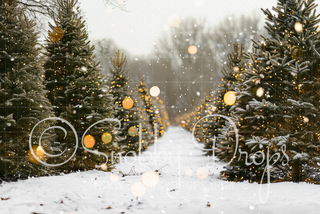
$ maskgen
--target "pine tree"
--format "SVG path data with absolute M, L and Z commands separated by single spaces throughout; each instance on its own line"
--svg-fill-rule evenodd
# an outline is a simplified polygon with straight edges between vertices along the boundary
M 158 97 L 155 98 L 155 99 L 158 104 L 156 105 L 159 105 L 159 123 L 162 124 L 163 129 L 160 132 L 161 137 L 170 125 L 169 118 L 169 116 L 167 112 L 164 104 L 162 100 Z
M 14 180 L 31 176 L 45 175 L 51 173 L 44 166 L 31 163 L 28 159 L 30 160 L 29 136 L 33 127 L 42 120 L 53 115 L 51 105 L 49 101 L 45 96 L 46 92 L 42 83 L 43 79 L 43 69 L 39 60 L 39 55 L 38 34 L 35 30 L 35 23 L 26 17 L 23 10 L 17 5 L 17 1 L 13 0 L 2 0 L 0 3 L 0 98 L 0 166 L 0 178 L 3 180 Z M 38 125 L 32 136 L 32 144 L 37 144 L 41 133 L 54 122 L 50 122 L 43 122 Z M 54 136 L 47 131 L 41 139 L 42 147 L 43 148 L 50 144 L 49 139 Z
M 251 61 L 248 65 L 245 75 L 244 87 L 239 89 L 238 95 L 239 99 L 230 113 L 236 117 L 240 135 L 239 147 L 242 152 L 233 162 L 231 166 L 223 174 L 230 180 L 241 180 L 246 179 L 259 181 L 267 163 L 266 159 L 268 151 L 270 158 L 277 153 L 282 156 L 277 162 L 271 161 L 273 169 L 271 175 L 274 180 L 280 180 L 307 181 L 316 179 L 316 175 L 319 170 L 318 164 L 320 148 L 319 133 L 319 121 L 320 117 L 318 84 L 320 75 L 319 68 L 319 47 L 318 42 L 319 36 L 315 24 L 319 22 L 318 15 L 314 14 L 316 5 L 313 0 L 288 0 L 278 0 L 277 8 L 273 8 L 277 14 L 273 16 L 268 9 L 263 11 L 267 17 L 266 28 L 270 37 L 254 43 L 254 53 L 250 54 Z M 234 148 L 235 144 L 234 139 L 230 138 L 227 143 Z
M 149 116 L 149 122 L 152 126 L 152 135 L 156 135 L 158 138 L 160 135 L 160 130 L 163 129 L 163 128 L 159 122 L 158 120 L 159 116 L 159 111 L 156 110 L 157 107 L 153 104 L 153 102 L 152 98 L 149 94 L 147 85 L 146 84 L 142 79 L 138 84 L 137 86 L 138 94 L 140 100 L 143 101 L 143 105 L 146 110 L 146 111 Z M 156 134 L 155 132 L 156 130 Z
M 166 117 L 168 117 L 166 113 L 165 106 L 164 108 L 163 102 L 158 96 L 156 97 L 152 97 L 151 100 L 152 98 L 153 109 L 155 113 L 156 123 L 160 125 L 158 125 L 159 133 L 159 137 L 161 137 L 164 133 L 167 127 L 168 121 Z
M 124 146 L 126 152 L 134 151 L 138 152 L 140 148 L 139 141 L 139 127 L 141 122 L 142 127 L 141 140 L 141 150 L 146 149 L 151 142 L 152 144 L 151 127 L 146 121 L 147 115 L 143 108 L 140 101 L 137 100 L 137 95 L 133 91 L 129 91 L 129 77 L 126 58 L 118 51 L 115 55 L 111 60 L 112 64 L 112 68 L 110 68 L 111 78 L 108 79 L 109 91 L 115 98 L 115 106 L 116 112 L 115 117 L 121 120 L 121 133 L 119 136 L 122 140 L 118 143 Z M 122 103 L 127 101 L 127 99 L 131 99 L 133 103 L 132 102 L 132 107 L 128 106 L 124 107 Z
M 208 118 L 203 118 L 210 114 L 209 113 L 208 110 L 211 105 L 212 102 L 210 90 L 204 101 L 202 101 L 200 105 L 197 109 L 197 115 L 195 118 L 195 124 L 197 124 L 194 131 L 194 134 L 198 142 L 202 143 L 206 142 L 205 132 L 207 131 L 207 127 L 206 127 L 208 120 Z M 195 127 L 191 127 L 192 129 Z
M 241 84 L 242 80 L 242 76 L 246 69 L 246 61 L 247 60 L 243 59 L 244 48 L 241 43 L 241 47 L 240 50 L 238 44 L 234 44 L 234 52 L 228 54 L 228 63 L 227 68 L 223 68 L 222 73 L 223 77 L 218 87 L 213 94 L 213 101 L 211 105 L 211 109 L 208 110 L 210 114 L 218 114 L 226 116 L 231 118 L 230 109 L 233 104 L 231 99 L 231 103 L 225 102 L 228 97 L 226 97 L 228 92 L 234 93 L 237 88 L 242 86 Z M 207 149 L 207 154 L 212 156 L 213 152 L 213 144 L 215 139 L 216 150 L 215 153 L 220 160 L 224 161 L 229 162 L 230 158 L 234 153 L 232 153 L 233 149 L 229 147 L 227 141 L 223 141 L 218 137 L 222 134 L 221 130 L 226 124 L 226 119 L 221 117 L 209 117 L 205 125 L 207 128 L 205 135 L 206 140 L 205 149 Z M 229 135 L 234 133 L 229 133 Z
M 133 151 L 137 152 L 145 150 L 150 145 L 155 142 L 154 141 L 154 137 L 152 134 L 152 124 L 150 124 L 149 120 L 149 116 L 145 108 L 144 107 L 144 101 L 141 100 L 137 94 L 136 90 L 132 90 L 130 94 L 130 98 L 131 97 L 134 99 L 134 103 L 132 108 L 131 108 L 129 113 L 124 117 L 124 126 L 128 127 L 126 138 L 126 146 L 125 151 L 128 152 Z M 141 147 L 140 149 L 139 140 L 139 136 L 140 124 L 141 126 Z M 134 130 L 135 134 L 133 135 L 129 133 L 130 131 L 131 133 L 130 128 Z
M 56 116 L 65 119 L 70 122 L 76 130 L 80 141 L 87 129 L 93 124 L 101 120 L 114 117 L 114 99 L 112 95 L 108 93 L 106 82 L 103 78 L 99 64 L 95 62 L 95 57 L 93 53 L 94 48 L 87 39 L 88 35 L 85 29 L 85 22 L 80 14 L 79 6 L 76 9 L 77 0 L 58 0 L 59 9 L 58 7 L 57 17 L 53 14 L 51 15 L 56 24 L 49 24 L 51 31 L 49 33 L 48 42 L 46 48 L 46 52 L 47 60 L 44 66 L 45 70 L 46 87 L 49 91 L 47 95 L 54 107 Z M 115 131 L 115 127 L 116 123 L 108 122 L 103 122 L 90 129 L 87 134 L 94 138 L 96 143 L 93 147 L 93 149 L 108 155 L 113 151 L 116 153 L 119 149 L 117 144 L 118 138 Z M 76 155 L 65 165 L 60 168 L 65 172 L 80 170 L 93 169 L 97 165 L 102 165 L 107 159 L 102 155 L 97 155 L 85 150 L 80 146 L 77 151 Z M 63 142 L 60 146 L 61 150 L 66 147 L 70 148 L 75 146 L 75 139 L 72 135 L 63 140 L 63 134 L 61 132 L 59 142 Z M 112 141 L 103 142 L 102 137 L 104 133 L 112 135 Z M 59 158 L 64 160 L 69 157 L 73 151 L 69 150 Z M 111 158 L 107 164 L 110 165 Z

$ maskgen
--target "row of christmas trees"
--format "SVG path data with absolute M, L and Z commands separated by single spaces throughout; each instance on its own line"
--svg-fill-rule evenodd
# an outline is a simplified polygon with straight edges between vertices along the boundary
M 277 13 L 273 15 L 268 9 L 262 11 L 267 17 L 266 28 L 269 34 L 268 38 L 262 37 L 262 41 L 253 41 L 253 52 L 247 54 L 235 44 L 235 51 L 228 55 L 228 67 L 222 71 L 223 78 L 217 90 L 210 94 L 194 112 L 177 119 L 181 126 L 191 131 L 195 125 L 195 136 L 204 146 L 208 155 L 215 155 L 219 160 L 229 164 L 221 174 L 223 179 L 237 181 L 247 180 L 252 181 L 266 181 L 269 172 L 272 181 L 297 181 L 320 182 L 319 168 L 320 164 L 320 67 L 320 38 L 318 29 L 319 17 L 316 13 L 314 0 L 278 0 L 277 6 L 272 9 Z M 225 117 L 231 118 L 236 127 L 229 121 Z M 217 114 L 213 117 L 208 116 L 208 115 Z M 239 138 L 237 143 L 237 133 Z
M 94 49 L 88 40 L 88 35 L 85 29 L 85 22 L 82 18 L 76 0 L 58 0 L 58 7 L 55 14 L 50 14 L 55 24 L 49 24 L 51 29 L 44 48 L 38 44 L 38 35 L 34 22 L 27 17 L 16 0 L 1 0 L 0 5 L 0 141 L 0 180 L 14 180 L 27 177 L 93 169 L 98 166 L 106 169 L 114 163 L 113 159 L 109 158 L 106 165 L 106 157 L 116 156 L 116 152 L 136 152 L 147 148 L 158 137 L 162 135 L 169 124 L 167 115 L 162 101 L 157 97 L 153 98 L 149 95 L 147 86 L 142 79 L 135 90 L 129 90 L 128 85 L 129 78 L 126 66 L 126 59 L 118 51 L 112 60 L 111 77 L 107 78 L 101 74 L 99 63 L 95 62 Z M 47 118 L 56 117 L 55 121 Z M 120 124 L 113 119 L 120 119 Z M 114 118 L 109 121 L 104 120 L 108 118 Z M 80 142 L 78 147 L 76 139 Z M 32 147 L 30 150 L 29 139 Z

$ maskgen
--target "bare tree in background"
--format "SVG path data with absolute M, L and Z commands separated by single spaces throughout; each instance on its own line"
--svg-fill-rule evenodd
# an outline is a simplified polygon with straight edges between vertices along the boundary
M 222 66 L 227 60 L 227 54 L 233 50 L 233 43 L 243 44 L 246 52 L 251 52 L 252 47 L 252 43 L 251 38 L 257 41 L 260 37 L 259 34 L 267 36 L 264 30 L 262 21 L 258 13 L 254 13 L 249 15 L 233 16 L 226 17 L 225 19 L 216 26 L 210 29 L 208 34 L 210 38 L 211 45 L 212 45 L 215 51 L 216 56 L 220 57 L 220 61 L 224 63 L 220 64 L 220 71 Z
M 26 9 L 26 11 L 27 15 L 34 19 L 36 21 L 38 25 L 41 29 L 45 29 L 45 26 L 47 26 L 47 21 L 43 22 L 42 20 L 47 20 L 49 16 L 50 13 L 54 13 L 55 9 L 57 6 L 57 1 L 55 0 L 16 0 L 18 4 L 22 5 L 20 6 Z M 106 7 L 117 8 L 121 10 L 126 11 L 126 0 L 100 0 L 105 3 Z
M 55 8 L 56 4 L 56 1 L 54 0 L 17 0 L 17 1 L 21 6 L 25 8 L 28 13 L 36 17 L 37 17 L 38 14 L 46 15 Z
M 213 69 L 217 66 L 213 56 L 212 49 L 207 33 L 208 31 L 208 26 L 205 19 L 197 19 L 192 17 L 183 18 L 180 25 L 176 28 L 172 28 L 168 31 L 164 31 L 159 39 L 158 39 L 154 53 L 164 65 L 168 66 L 168 70 L 165 74 L 167 83 L 166 104 L 173 107 L 168 110 L 170 115 L 172 116 L 177 113 L 189 111 L 194 108 L 196 103 L 200 102 L 201 93 L 205 94 L 204 92 L 220 79 L 217 72 Z M 190 46 L 195 47 L 196 53 L 187 51 Z
M 231 20 L 227 17 L 219 24 L 215 27 L 210 27 L 205 19 L 199 19 L 190 17 L 183 19 L 179 27 L 175 28 L 170 28 L 169 31 L 164 31 L 155 44 L 153 53 L 146 56 L 133 56 L 127 51 L 120 48 L 112 39 L 106 39 L 95 41 L 97 59 L 101 61 L 103 70 L 107 73 L 110 65 L 110 57 L 119 49 L 127 55 L 129 73 L 131 81 L 129 84 L 133 89 L 139 80 L 138 73 L 141 73 L 149 86 L 158 85 L 161 90 L 160 98 L 162 99 L 171 118 L 173 118 L 178 114 L 193 111 L 205 97 L 209 92 L 214 90 L 220 81 L 220 72 L 226 60 L 224 57 L 230 52 L 233 43 L 244 43 L 247 52 L 251 46 L 250 38 L 256 39 L 260 33 L 259 24 L 260 20 L 258 16 L 252 16 L 252 18 L 244 16 L 235 17 Z M 194 55 L 188 52 L 188 48 L 193 45 L 197 47 L 197 51 Z
M 225 61 L 228 52 L 230 52 L 233 43 L 244 43 L 247 52 L 251 46 L 250 38 L 257 38 L 260 31 L 259 26 L 260 20 L 258 16 L 243 16 L 227 17 L 219 24 L 215 27 L 209 27 L 205 19 L 188 18 L 182 19 L 181 24 L 176 28 L 172 28 L 168 31 L 163 33 L 158 41 L 154 52 L 161 64 L 167 65 L 167 72 L 165 73 L 167 85 L 166 86 L 166 105 L 174 108 L 167 108 L 171 118 L 177 114 L 192 111 L 205 97 L 209 92 L 215 89 L 220 81 L 220 72 Z M 193 54 L 188 53 L 188 48 L 193 45 L 197 47 L 197 52 Z
M 50 13 L 48 12 L 52 12 L 57 5 L 57 4 L 56 0 L 17 0 L 18 3 L 22 6 L 26 8 L 28 12 L 35 16 L 38 14 L 41 14 L 46 16 Z M 126 0 L 101 0 L 107 5 L 109 5 L 113 7 L 113 8 L 117 8 L 123 10 L 127 9 L 126 8 Z
M 127 59 L 131 58 L 129 52 L 120 47 L 113 39 L 109 38 L 105 38 L 103 39 L 93 41 L 93 45 L 95 46 L 94 54 L 95 54 L 97 60 L 101 62 L 100 63 L 102 67 L 102 73 L 104 74 L 108 74 L 109 72 L 109 66 L 110 68 L 112 64 L 111 63 L 110 58 L 114 56 L 117 51 L 119 50 L 127 56 Z

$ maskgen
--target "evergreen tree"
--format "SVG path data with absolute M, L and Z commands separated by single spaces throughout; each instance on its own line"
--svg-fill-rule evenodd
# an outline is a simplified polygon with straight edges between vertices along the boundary
M 166 118 L 166 112 L 165 108 L 163 104 L 163 102 L 158 96 L 156 97 L 152 97 L 151 100 L 152 98 L 153 109 L 155 113 L 156 123 L 160 125 L 158 127 L 159 131 L 159 137 L 161 137 L 164 133 L 166 129 L 167 125 Z
M 170 125 L 169 118 L 169 116 L 167 112 L 164 104 L 162 100 L 158 97 L 155 98 L 155 99 L 159 106 L 159 116 L 160 114 L 159 121 L 160 119 L 159 123 L 163 124 L 163 129 L 161 133 L 161 137 Z
M 56 116 L 60 117 L 69 121 L 76 130 L 80 141 L 87 129 L 93 124 L 101 120 L 114 117 L 114 99 L 112 95 L 108 93 L 106 82 L 103 78 L 99 64 L 95 62 L 95 57 L 93 53 L 94 48 L 87 39 L 88 35 L 85 29 L 85 22 L 80 14 L 79 6 L 76 9 L 77 0 L 58 0 L 59 7 L 57 13 L 57 17 L 52 14 L 52 18 L 55 22 L 55 25 L 49 24 L 51 31 L 49 33 L 48 42 L 46 48 L 46 52 L 47 60 L 44 66 L 45 70 L 46 87 L 49 91 L 47 95 L 54 107 Z M 102 152 L 109 155 L 112 151 L 117 152 L 119 148 L 117 144 L 118 138 L 115 131 L 115 127 L 116 123 L 108 122 L 104 122 L 98 124 L 90 129 L 86 134 L 94 137 L 96 143 L 92 148 L 96 151 Z M 80 146 L 77 151 L 76 155 L 65 165 L 60 168 L 65 172 L 80 170 L 93 169 L 96 165 L 100 165 L 106 161 L 105 155 L 97 155 L 85 150 Z M 61 153 L 65 147 L 74 147 L 75 143 L 74 136 L 70 135 L 64 140 L 64 136 L 62 132 L 58 141 L 63 142 L 59 147 Z M 104 133 L 112 135 L 112 141 L 103 142 L 102 137 Z M 68 149 L 60 158 L 64 160 L 69 157 L 73 151 Z
M 146 111 L 149 116 L 148 121 L 149 119 L 149 122 L 152 126 L 152 135 L 156 135 L 158 138 L 160 135 L 160 130 L 163 129 L 163 128 L 159 122 L 158 120 L 159 116 L 159 111 L 156 111 L 156 107 L 153 103 L 152 97 L 149 95 L 148 88 L 146 84 L 142 79 L 138 84 L 137 86 L 138 94 L 140 100 L 143 101 L 143 105 L 146 110 Z M 156 130 L 156 134 L 155 132 Z
M 208 119 L 209 118 L 201 119 L 204 117 L 208 115 L 208 108 L 210 105 L 212 101 L 211 98 L 211 94 L 209 89 L 209 92 L 204 101 L 202 101 L 200 105 L 197 109 L 197 114 L 195 118 L 194 117 L 195 123 L 193 124 L 197 124 L 194 131 L 194 134 L 198 142 L 204 143 L 206 140 L 204 135 L 205 131 L 206 133 L 207 127 L 204 127 Z M 194 127 L 191 127 L 192 131 Z
M 230 109 L 231 115 L 235 116 L 239 131 L 239 147 L 242 151 L 223 174 L 228 180 L 241 180 L 246 179 L 259 181 L 267 164 L 266 156 L 269 151 L 269 158 L 278 153 L 282 157 L 277 161 L 271 160 L 272 168 L 271 175 L 274 180 L 291 180 L 296 181 L 307 180 L 314 180 L 319 169 L 318 165 L 320 148 L 319 133 L 319 121 L 320 117 L 318 84 L 320 75 L 319 68 L 319 46 L 318 42 L 319 36 L 315 24 L 319 22 L 318 15 L 314 14 L 316 5 L 313 0 L 278 0 L 277 7 L 273 8 L 277 14 L 273 16 L 268 9 L 263 11 L 267 16 L 266 28 L 270 37 L 254 43 L 254 53 L 249 55 L 251 59 L 245 72 L 244 87 L 239 88 L 238 99 L 234 107 Z M 235 139 L 229 138 L 226 143 L 235 149 Z M 225 133 L 230 127 L 226 126 Z
M 43 79 L 43 69 L 40 64 L 39 57 L 38 33 L 35 30 L 35 23 L 26 17 L 23 10 L 17 6 L 17 1 L 13 0 L 1 0 L 0 3 L 0 157 L 0 176 L 1 180 L 14 180 L 31 176 L 45 175 L 51 172 L 42 165 L 37 165 L 30 162 L 31 156 L 29 145 L 29 136 L 33 127 L 42 120 L 53 115 L 51 104 L 45 96 L 46 92 L 42 83 Z M 53 121 L 40 123 L 35 130 L 32 136 L 32 144 L 37 144 L 41 133 L 52 124 Z M 43 136 L 41 142 L 44 149 L 49 143 L 52 133 L 47 132 Z
M 111 60 L 112 64 L 112 68 L 110 68 L 111 78 L 108 79 L 109 91 L 115 98 L 115 106 L 116 112 L 115 117 L 121 120 L 121 134 L 118 136 L 123 139 L 118 143 L 125 146 L 125 151 L 127 152 L 134 151 L 138 152 L 140 147 L 139 146 L 139 127 L 141 122 L 142 127 L 141 148 L 142 150 L 146 149 L 152 141 L 151 131 L 152 133 L 151 126 L 145 121 L 148 117 L 140 101 L 137 100 L 137 96 L 132 90 L 130 93 L 128 84 L 129 80 L 128 70 L 126 67 L 127 63 L 126 58 L 118 51 L 115 55 Z M 129 97 L 132 101 L 132 107 L 128 108 L 123 106 Z
M 141 151 L 145 150 L 150 144 L 154 143 L 154 137 L 152 134 L 152 124 L 150 124 L 149 120 L 149 116 L 147 113 L 146 109 L 144 107 L 144 103 L 138 96 L 136 91 L 131 91 L 131 95 L 129 96 L 134 99 L 134 103 L 132 108 L 131 108 L 129 113 L 124 117 L 124 126 L 128 127 L 126 138 L 126 149 L 125 147 L 126 152 L 134 151 L 139 152 L 140 150 L 139 139 L 139 135 L 140 125 L 141 123 Z M 134 129 L 135 130 L 133 135 L 131 134 L 130 134 Z M 132 129 L 131 131 L 130 128 Z
M 227 92 L 235 92 L 238 87 L 242 87 L 242 76 L 246 69 L 246 60 L 243 59 L 244 48 L 241 44 L 241 48 L 240 50 L 238 44 L 234 44 L 234 52 L 228 54 L 228 61 L 227 68 L 223 68 L 222 73 L 223 79 L 222 77 L 221 82 L 218 87 L 213 94 L 213 101 L 211 107 L 208 111 L 211 114 L 218 114 L 226 116 L 231 118 L 230 109 L 233 104 L 231 99 L 231 103 L 226 103 L 224 99 L 228 99 L 228 95 Z M 230 146 L 227 141 L 223 141 L 218 137 L 222 134 L 221 130 L 226 124 L 225 118 L 219 117 L 209 117 L 204 125 L 207 129 L 205 133 L 206 142 L 205 149 L 209 150 L 205 153 L 212 156 L 213 152 L 213 144 L 215 139 L 216 150 L 215 153 L 220 160 L 227 161 L 233 155 L 232 148 L 229 148 Z M 228 138 L 230 134 L 234 138 L 234 132 L 228 132 Z

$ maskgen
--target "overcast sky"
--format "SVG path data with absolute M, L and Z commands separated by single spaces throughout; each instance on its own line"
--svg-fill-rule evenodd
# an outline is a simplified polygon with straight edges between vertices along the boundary
M 245 14 L 249 15 L 253 12 L 260 13 L 263 18 L 261 8 L 270 8 L 276 5 L 277 0 L 127 0 L 127 13 L 118 9 L 111 9 L 106 6 L 103 0 L 79 0 L 81 8 L 85 14 L 90 40 L 94 40 L 102 38 L 112 38 L 116 40 L 117 44 L 134 54 L 147 54 L 150 50 L 158 35 L 169 25 L 168 21 L 169 17 L 175 14 L 182 18 L 187 16 L 202 17 L 206 17 L 211 26 L 228 16 L 232 17 L 232 14 Z

